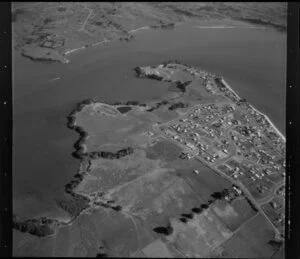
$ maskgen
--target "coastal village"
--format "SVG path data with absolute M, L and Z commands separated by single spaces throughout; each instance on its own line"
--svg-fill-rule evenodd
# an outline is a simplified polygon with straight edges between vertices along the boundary
M 168 139 L 180 146 L 183 150 L 180 156 L 183 159 L 189 159 L 196 158 L 231 181 L 236 187 L 238 193 L 246 193 L 260 210 L 267 216 L 275 228 L 282 234 L 284 233 L 285 216 L 284 205 L 284 197 L 285 163 L 285 139 L 268 118 L 259 112 L 244 99 L 240 98 L 226 83 L 220 76 L 211 74 L 182 64 L 173 63 L 160 65 L 156 67 L 146 67 L 141 70 L 147 76 L 156 77 L 160 80 L 168 80 L 175 70 L 188 72 L 193 76 L 204 79 L 206 91 L 214 95 L 224 95 L 228 101 L 194 105 L 185 114 L 174 120 L 153 126 L 153 131 L 157 130 Z M 195 169 L 194 174 L 202 173 Z
M 142 103 L 138 101 L 115 102 L 111 104 L 89 99 L 79 102 L 67 118 L 67 126 L 78 133 L 80 137 L 74 145 L 75 150 L 71 155 L 80 161 L 80 168 L 71 181 L 65 185 L 65 192 L 70 200 L 57 203 L 71 218 L 67 221 L 45 217 L 27 220 L 14 216 L 14 229 L 39 237 L 46 237 L 39 242 L 58 243 L 56 238 L 65 239 L 70 243 L 77 242 L 73 230 L 82 233 L 94 233 L 80 240 L 78 244 L 95 242 L 95 236 L 98 242 L 87 248 L 86 253 L 100 257 L 183 257 L 210 258 L 231 256 L 238 257 L 266 258 L 280 252 L 284 246 L 285 214 L 285 139 L 268 118 L 238 96 L 221 77 L 189 66 L 176 61 L 169 61 L 157 66 L 135 68 L 136 77 L 167 82 L 169 95 Z M 71 256 L 77 253 L 76 249 L 67 251 L 64 244 L 58 247 Z

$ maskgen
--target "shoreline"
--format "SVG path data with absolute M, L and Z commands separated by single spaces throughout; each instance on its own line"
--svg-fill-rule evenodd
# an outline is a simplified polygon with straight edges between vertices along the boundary
M 129 33 L 133 33 L 137 32 L 141 30 L 145 30 L 150 29 L 150 26 L 145 26 L 141 27 L 138 28 L 134 29 L 133 29 L 127 32 Z
M 285 141 L 283 142 L 286 142 L 286 138 L 282 133 L 273 123 L 267 115 L 263 113 L 258 110 L 251 104 L 249 104 L 252 109 L 259 114 L 264 117 L 265 117 L 265 118 L 270 124 L 278 135 Z M 222 76 L 221 82 L 232 92 L 240 99 L 241 99 L 239 95 L 234 91 L 224 79 Z
M 218 25 L 214 25 L 210 26 L 193 26 L 191 27 L 202 29 L 262 29 L 264 30 L 268 28 L 262 27 L 255 27 L 251 26 L 253 27 L 247 26 L 249 27 L 245 26 L 244 27 L 240 26 L 234 26 Z
M 93 104 L 101 104 L 115 106 L 123 105 L 122 103 L 117 104 L 117 103 L 112 104 L 104 103 L 94 99 L 84 99 L 76 104 L 74 109 L 69 114 L 67 117 L 67 128 L 74 131 L 79 134 L 79 137 L 74 144 L 75 151 L 72 152 L 72 156 L 80 161 L 80 166 L 72 180 L 65 185 L 65 193 L 71 196 L 75 204 L 69 206 L 75 206 L 76 211 L 72 213 L 68 209 L 68 201 L 61 201 L 64 203 L 58 205 L 70 215 L 70 220 L 64 221 L 54 218 L 50 218 L 44 217 L 36 219 L 29 219 L 25 221 L 35 226 L 34 232 L 31 230 L 22 230 L 18 225 L 14 228 L 22 232 L 27 232 L 33 235 L 43 237 L 49 236 L 56 233 L 56 229 L 62 226 L 70 225 L 83 213 L 87 211 L 95 205 L 94 200 L 90 196 L 77 193 L 74 190 L 84 178 L 89 171 L 91 160 L 96 159 L 100 157 L 108 159 L 118 159 L 133 153 L 134 149 L 130 147 L 121 149 L 115 152 L 101 151 L 87 152 L 85 149 L 85 142 L 88 137 L 88 133 L 80 126 L 76 125 L 76 114 L 81 111 L 87 106 Z M 265 118 L 273 128 L 278 135 L 286 142 L 284 135 L 279 131 L 269 118 L 268 116 L 259 111 L 250 104 L 248 105 L 256 112 Z M 158 76 L 153 77 L 143 70 L 142 67 L 137 67 L 133 69 L 137 72 L 136 77 L 145 77 L 155 79 L 160 81 L 163 79 Z M 220 78 L 222 84 L 239 99 L 241 99 L 239 96 L 221 76 Z M 180 64 L 185 65 L 178 61 L 169 61 L 157 66 L 159 66 L 173 62 Z M 131 102 L 127 102 L 125 105 L 139 105 L 139 103 Z M 203 71 L 208 74 L 213 75 L 213 74 L 207 72 L 201 69 Z M 42 231 L 42 235 L 41 233 L 36 231 Z M 109 207 L 113 209 L 115 207 Z M 187 65 L 185 66 L 192 67 Z
M 109 40 L 107 40 L 106 37 L 103 41 L 95 42 L 97 43 L 88 44 L 84 45 L 84 46 L 69 50 L 65 51 L 63 54 L 63 55 L 67 55 L 77 52 L 77 51 L 87 49 L 89 46 L 94 47 L 98 45 L 103 44 L 111 41 Z

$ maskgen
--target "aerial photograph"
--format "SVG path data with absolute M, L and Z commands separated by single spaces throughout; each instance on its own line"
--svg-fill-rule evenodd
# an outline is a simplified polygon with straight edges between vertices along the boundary
M 287 45 L 287 2 L 12 2 L 13 103 L 13 213 L 12 218 L 13 244 L 13 257 L 94 257 L 233 258 L 285 258 L 286 219 L 285 215 L 286 149 L 286 67 Z

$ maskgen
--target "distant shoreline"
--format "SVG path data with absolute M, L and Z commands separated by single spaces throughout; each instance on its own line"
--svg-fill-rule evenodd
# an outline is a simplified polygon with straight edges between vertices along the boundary
M 68 50 L 63 53 L 64 55 L 68 55 L 76 52 L 80 50 L 83 50 L 89 47 L 89 46 L 94 47 L 98 45 L 103 44 L 111 41 L 109 40 L 107 40 L 106 38 L 102 41 L 100 41 L 95 43 L 84 45 L 84 46 L 69 50 Z
M 214 25 L 210 26 L 193 26 L 194 28 L 205 29 L 264 29 L 264 30 L 268 28 L 265 27 L 255 27 L 239 26 L 234 26 L 218 25 L 212 26 Z

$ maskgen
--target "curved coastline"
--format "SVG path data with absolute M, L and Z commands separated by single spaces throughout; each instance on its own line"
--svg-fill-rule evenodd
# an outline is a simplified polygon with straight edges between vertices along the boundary
M 75 115 L 82 110 L 85 106 L 99 102 L 92 99 L 86 99 L 76 104 L 76 106 L 67 117 L 67 127 L 72 130 L 76 131 L 80 136 L 74 145 L 75 150 L 72 154 L 74 158 L 79 159 L 81 163 L 80 167 L 74 177 L 75 178 L 65 185 L 65 190 L 66 194 L 71 195 L 70 199 L 60 201 L 56 203 L 71 216 L 67 222 L 47 217 L 34 218 L 22 220 L 23 219 L 18 219 L 16 215 L 13 215 L 13 228 L 22 232 L 26 232 L 37 237 L 47 237 L 55 234 L 57 227 L 69 225 L 75 221 L 77 217 L 92 206 L 93 201 L 89 195 L 78 194 L 74 190 L 83 180 L 85 176 L 90 170 L 91 160 L 101 157 L 107 159 L 117 159 L 131 154 L 135 151 L 130 147 L 121 149 L 115 152 L 104 151 L 86 152 L 84 144 L 88 136 L 82 127 L 76 125 L 75 121 L 76 119 Z M 120 211 L 122 208 L 118 205 L 112 204 L 110 205 L 99 201 L 94 204 L 99 205 L 103 207 L 110 208 L 116 211 Z
M 74 144 L 75 151 L 72 153 L 73 157 L 80 160 L 80 167 L 74 177 L 75 178 L 65 185 L 65 193 L 71 196 L 69 200 L 59 202 L 58 205 L 70 215 L 70 220 L 66 222 L 55 219 L 44 217 L 23 220 L 19 220 L 14 214 L 13 221 L 13 228 L 22 232 L 26 232 L 39 237 L 43 237 L 55 234 L 57 227 L 64 225 L 70 225 L 75 221 L 77 217 L 94 205 L 99 205 L 105 207 L 109 207 L 117 211 L 121 210 L 121 206 L 109 206 L 108 204 L 98 201 L 98 204 L 94 201 L 92 196 L 80 194 L 76 193 L 74 190 L 83 180 L 85 176 L 90 170 L 92 160 L 101 157 L 107 159 L 117 159 L 131 154 L 135 151 L 130 147 L 121 149 L 115 152 L 105 151 L 86 152 L 85 142 L 88 137 L 88 133 L 80 126 L 76 125 L 76 114 L 84 109 L 86 106 L 98 103 L 105 104 L 92 99 L 86 99 L 77 103 L 77 104 L 67 117 L 67 127 L 72 130 L 76 131 L 79 135 L 79 139 Z M 147 72 L 144 67 L 135 67 L 136 77 L 153 79 L 161 81 L 166 81 L 163 77 Z M 226 88 L 233 95 L 236 100 L 242 100 L 238 95 L 220 75 L 213 75 L 215 79 L 217 79 L 223 89 Z M 271 121 L 268 116 L 260 112 L 251 105 L 247 103 L 252 110 L 263 116 L 270 125 L 283 140 L 286 141 L 284 136 L 275 126 Z M 192 82 L 188 81 L 183 83 L 179 81 L 175 81 L 179 89 L 184 92 L 186 87 Z M 158 66 L 163 66 L 172 63 L 182 64 L 190 68 L 192 67 L 178 61 L 167 61 Z M 128 101 L 126 105 L 136 105 L 145 106 L 145 104 L 141 104 L 137 101 Z M 111 106 L 116 106 L 121 105 L 119 101 Z M 162 104 L 167 104 L 167 101 L 162 101 Z
M 286 138 L 285 137 L 279 130 L 272 122 L 269 117 L 265 114 L 256 109 L 253 105 L 249 104 L 252 109 L 259 114 L 264 117 L 265 117 L 265 118 L 268 122 L 274 129 L 277 134 L 285 141 L 283 142 L 286 142 Z M 240 99 L 241 99 L 238 94 L 234 91 L 224 79 L 223 77 L 221 80 L 221 81 L 224 85 Z

